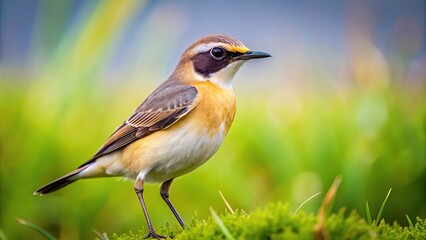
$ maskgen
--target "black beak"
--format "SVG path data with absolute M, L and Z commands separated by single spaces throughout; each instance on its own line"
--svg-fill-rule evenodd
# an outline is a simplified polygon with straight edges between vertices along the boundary
M 267 53 L 258 51 L 249 51 L 245 53 L 236 57 L 235 56 L 235 60 L 248 60 L 258 58 L 262 58 L 271 57 L 271 55 Z

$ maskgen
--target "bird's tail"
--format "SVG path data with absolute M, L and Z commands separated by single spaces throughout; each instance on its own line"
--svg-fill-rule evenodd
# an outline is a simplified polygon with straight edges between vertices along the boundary
M 64 176 L 57 179 L 38 189 L 34 192 L 34 195 L 44 195 L 58 190 L 72 183 L 77 180 L 79 179 L 74 177 L 87 168 L 90 165 L 85 165 L 71 172 Z

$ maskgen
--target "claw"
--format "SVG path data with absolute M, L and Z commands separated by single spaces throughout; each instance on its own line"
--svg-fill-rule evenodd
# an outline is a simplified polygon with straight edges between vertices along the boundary
M 146 239 L 152 238 L 159 239 L 165 239 L 166 237 L 167 236 L 159 235 L 153 231 L 149 231 L 148 234 L 143 238 Z

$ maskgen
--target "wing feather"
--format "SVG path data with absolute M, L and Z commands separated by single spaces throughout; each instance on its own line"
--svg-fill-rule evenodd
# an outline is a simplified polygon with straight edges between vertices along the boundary
M 182 84 L 178 84 L 174 81 L 166 81 L 157 88 L 136 110 L 109 138 L 89 161 L 80 166 L 81 167 L 86 165 L 94 161 L 98 158 L 125 146 L 156 131 L 168 128 L 196 107 L 196 100 L 198 93 L 197 89 L 194 87 Z

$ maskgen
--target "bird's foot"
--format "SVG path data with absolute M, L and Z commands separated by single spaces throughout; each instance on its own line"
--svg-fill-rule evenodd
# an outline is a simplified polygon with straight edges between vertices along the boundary
M 148 234 L 143 238 L 146 239 L 152 238 L 159 239 L 164 239 L 168 237 L 161 235 L 159 235 L 152 230 L 150 230 L 149 232 L 148 230 Z

